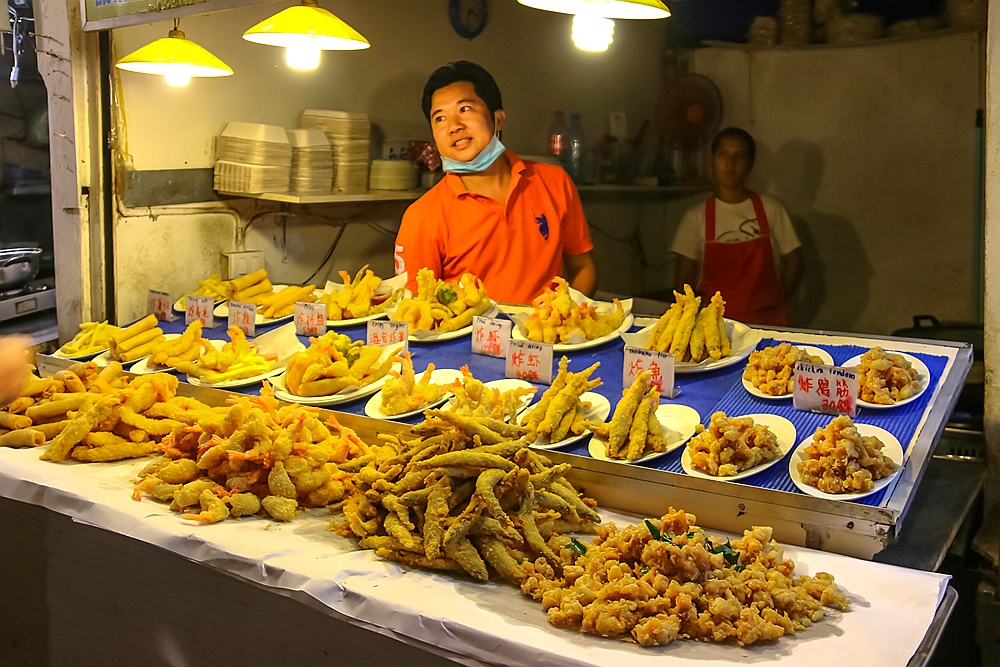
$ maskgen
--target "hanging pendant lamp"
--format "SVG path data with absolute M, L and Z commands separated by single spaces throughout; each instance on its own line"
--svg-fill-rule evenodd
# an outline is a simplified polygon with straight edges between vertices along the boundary
M 144 46 L 118 60 L 115 67 L 126 71 L 163 76 L 167 84 L 172 87 L 182 87 L 188 85 L 192 77 L 220 77 L 233 75 L 233 70 L 221 60 L 195 42 L 188 40 L 179 28 L 179 20 L 175 20 L 173 29 L 169 31 L 168 37 L 159 39 Z
M 318 6 L 316 0 L 302 0 L 302 4 L 287 8 L 252 27 L 243 34 L 244 39 L 256 43 L 286 48 L 286 63 L 294 69 L 309 70 L 319 67 L 322 50 L 358 50 L 370 48 L 370 44 L 361 34 L 330 12 Z

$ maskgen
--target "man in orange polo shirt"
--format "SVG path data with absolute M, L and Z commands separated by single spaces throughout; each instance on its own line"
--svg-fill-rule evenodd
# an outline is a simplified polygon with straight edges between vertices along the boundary
M 555 276 L 565 276 L 573 288 L 592 296 L 596 286 L 596 269 L 591 253 L 593 246 L 578 194 L 569 176 L 561 167 L 524 161 L 501 145 L 499 138 L 505 119 L 500 92 L 492 76 L 484 68 L 464 60 L 435 70 L 425 86 L 422 103 L 447 176 L 406 210 L 395 243 L 396 274 L 409 271 L 409 289 L 416 291 L 415 275 L 421 267 L 431 268 L 438 277 L 449 281 L 469 272 L 482 279 L 490 297 L 501 302 L 526 304 L 539 295 Z

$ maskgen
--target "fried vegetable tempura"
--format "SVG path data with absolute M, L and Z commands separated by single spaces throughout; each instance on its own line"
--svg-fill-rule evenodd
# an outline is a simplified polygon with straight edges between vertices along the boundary
M 421 376 L 420 380 L 416 380 L 410 353 L 406 352 L 402 359 L 394 358 L 393 361 L 402 361 L 402 372 L 389 371 L 390 378 L 385 383 L 381 391 L 381 409 L 384 414 L 392 416 L 408 413 L 437 401 L 447 393 L 446 386 L 435 384 L 430 382 L 434 369 L 434 364 L 430 364 Z
M 618 299 L 614 299 L 615 309 L 610 313 L 598 314 L 598 307 L 589 303 L 575 304 L 569 292 L 569 284 L 564 278 L 555 277 L 552 284 L 532 302 L 533 311 L 525 326 L 528 340 L 549 343 L 567 343 L 573 335 L 579 335 L 588 340 L 594 340 L 610 334 L 620 327 L 625 316 L 622 305 Z
M 594 433 L 596 437 L 607 442 L 606 453 L 609 458 L 624 459 L 630 462 L 640 459 L 648 452 L 664 452 L 671 442 L 676 442 L 680 436 L 675 432 L 663 426 L 656 416 L 660 395 L 656 388 L 650 388 L 651 372 L 644 372 L 639 374 L 628 389 L 623 392 L 623 396 L 616 407 L 610 423 L 585 422 L 585 426 Z
M 774 346 L 752 351 L 742 377 L 762 393 L 772 396 L 783 396 L 793 393 L 795 366 L 798 362 L 822 364 L 824 360 L 786 342 Z
M 806 459 L 798 463 L 798 470 L 804 483 L 811 485 L 826 493 L 853 493 L 869 491 L 874 487 L 874 481 L 891 476 L 896 468 L 892 459 L 881 452 L 884 445 L 878 438 L 871 436 L 861 436 L 850 417 L 842 415 L 835 418 L 824 428 L 818 428 L 813 437 L 813 441 L 804 450 Z
M 445 332 L 456 331 L 471 325 L 475 316 L 481 315 L 492 307 L 492 303 L 481 280 L 469 273 L 464 274 L 457 282 L 452 283 L 437 279 L 432 271 L 426 267 L 420 269 L 417 274 L 418 294 L 413 298 L 405 298 L 400 301 L 391 316 L 394 321 L 409 322 L 411 329 Z
M 722 411 L 713 414 L 707 429 L 699 424 L 696 428 L 696 435 L 686 444 L 691 457 L 691 464 L 694 469 L 709 475 L 724 477 L 734 475 L 781 456 L 781 451 L 776 437 L 764 424 L 755 424 L 751 417 L 730 418 Z
M 519 388 L 502 392 L 498 389 L 489 388 L 473 376 L 466 365 L 461 368 L 464 377 L 447 386 L 448 390 L 456 396 L 448 405 L 447 410 L 463 416 L 486 417 L 504 422 L 515 423 L 518 411 L 530 400 L 530 396 L 537 392 L 537 388 Z
M 338 271 L 345 287 L 341 290 L 332 290 L 320 296 L 319 301 L 327 305 L 327 320 L 338 321 L 366 317 L 384 312 L 387 305 L 394 302 L 402 293 L 402 289 L 391 293 L 379 293 L 378 291 L 382 284 L 382 279 L 374 275 L 366 263 L 353 278 L 345 271 Z
M 310 338 L 311 345 L 306 351 L 297 353 L 290 358 L 284 378 L 288 391 L 294 395 L 306 397 L 329 396 L 351 388 L 363 387 L 377 381 L 387 374 L 397 359 L 391 352 L 380 364 L 383 351 L 381 347 L 365 345 L 362 341 L 352 341 L 348 336 L 330 331 L 318 338 Z

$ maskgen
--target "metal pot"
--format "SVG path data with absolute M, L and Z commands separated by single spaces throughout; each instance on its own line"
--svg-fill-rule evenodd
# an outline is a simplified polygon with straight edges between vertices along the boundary
M 12 289 L 30 281 L 35 278 L 39 271 L 42 248 L 10 248 L 8 249 L 0 249 L 0 292 Z

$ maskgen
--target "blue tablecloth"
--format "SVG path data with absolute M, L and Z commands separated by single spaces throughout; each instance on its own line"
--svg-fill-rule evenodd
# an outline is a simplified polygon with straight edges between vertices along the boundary
M 761 399 L 749 394 L 742 386 L 741 377 L 745 364 L 739 363 L 714 372 L 676 375 L 676 385 L 681 390 L 677 398 L 662 402 L 682 404 L 694 408 L 706 423 L 713 412 L 722 411 L 733 416 L 764 412 L 781 415 L 793 423 L 797 430 L 796 441 L 800 442 L 830 420 L 830 416 L 794 411 L 790 399 L 779 401 Z M 419 373 L 431 362 L 438 368 L 460 368 L 466 364 L 477 379 L 487 381 L 504 377 L 505 360 L 471 353 L 471 339 L 467 336 L 440 343 L 410 343 L 415 368 Z M 947 363 L 947 357 L 916 353 L 931 371 L 929 384 L 918 399 L 902 407 L 884 410 L 860 409 L 855 421 L 880 427 L 895 435 L 905 450 L 914 434 Z M 606 397 L 614 407 L 622 394 L 623 341 L 617 339 L 597 347 L 566 355 L 570 360 L 569 370 L 582 370 L 597 361 L 601 364 L 594 376 L 602 379 L 603 385 L 594 391 Z M 758 474 L 733 482 L 793 493 L 801 493 L 794 485 L 788 473 L 788 461 L 781 461 Z M 829 352 L 838 365 L 868 349 L 851 345 L 813 345 Z M 641 465 L 683 474 L 680 461 L 683 447 L 665 457 Z M 331 406 L 335 410 L 362 415 L 367 397 L 353 402 Z M 586 438 L 561 449 L 567 453 L 589 457 Z M 366 334 L 366 325 L 336 329 L 354 339 L 363 340 Z M 873 506 L 881 505 L 890 487 L 856 502 Z M 160 324 L 164 332 L 182 332 L 185 328 L 182 320 Z M 206 338 L 226 339 L 224 324 L 204 332 Z M 261 384 L 232 391 L 257 395 Z M 781 342 L 766 338 L 759 343 L 758 349 Z M 285 323 L 256 328 L 258 335 Z M 423 416 L 401 421 L 415 424 Z M 307 337 L 299 337 L 307 345 Z

